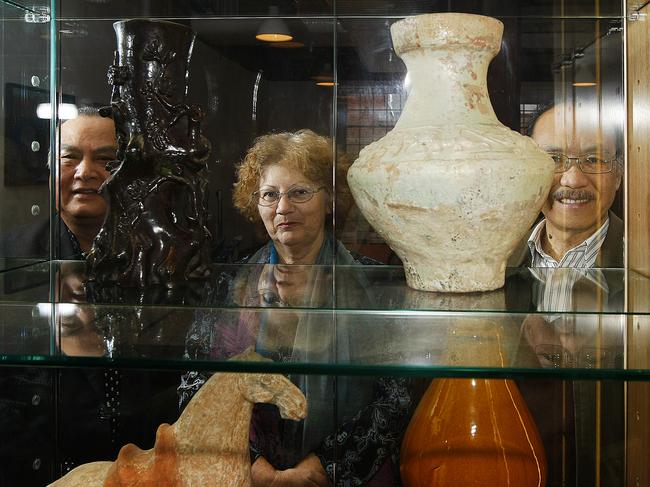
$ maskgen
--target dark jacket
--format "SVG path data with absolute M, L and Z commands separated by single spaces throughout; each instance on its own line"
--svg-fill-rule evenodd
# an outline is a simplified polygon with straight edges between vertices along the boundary
M 21 259 L 82 259 L 78 243 L 61 218 L 56 214 L 52 221 L 52 226 L 58 236 L 58 243 L 54 254 L 50 257 L 50 219 L 42 218 L 35 222 L 19 226 L 11 230 L 0 239 L 0 258 Z

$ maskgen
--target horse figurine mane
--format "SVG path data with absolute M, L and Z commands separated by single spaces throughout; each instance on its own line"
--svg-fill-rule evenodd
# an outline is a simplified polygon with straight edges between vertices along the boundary
M 54 483 L 49 487 L 181 487 L 203 485 L 230 487 L 247 487 L 251 486 L 249 446 L 248 442 L 251 416 L 254 403 L 259 402 L 276 404 L 283 418 L 298 420 L 306 417 L 306 399 L 299 389 L 285 377 L 279 374 L 247 373 L 218 373 L 210 377 L 192 399 L 174 425 L 162 424 L 158 427 L 154 448 L 145 451 L 130 443 L 121 448 L 116 462 L 95 462 L 79 466 Z M 249 348 L 230 360 L 251 361 L 267 360 Z

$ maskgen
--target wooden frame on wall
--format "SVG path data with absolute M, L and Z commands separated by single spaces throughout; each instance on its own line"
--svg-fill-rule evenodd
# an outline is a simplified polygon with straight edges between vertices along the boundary
M 650 6 L 646 5 L 636 14 L 627 19 L 627 80 L 628 100 L 627 107 L 628 139 L 628 155 L 626 173 L 626 237 L 625 241 L 627 277 L 627 310 L 646 309 L 650 298 L 650 287 L 646 279 L 634 279 L 637 273 L 650 278 L 650 192 L 648 188 L 650 181 L 650 67 L 647 56 L 650 51 L 650 23 L 647 16 L 650 12 Z M 630 382 L 627 386 L 627 485 L 633 486 L 650 485 L 650 463 L 646 460 L 650 447 L 650 385 L 646 382 Z M 628 316 L 627 368 L 632 369 L 647 369 L 650 365 L 650 317 L 646 315 L 632 315 Z

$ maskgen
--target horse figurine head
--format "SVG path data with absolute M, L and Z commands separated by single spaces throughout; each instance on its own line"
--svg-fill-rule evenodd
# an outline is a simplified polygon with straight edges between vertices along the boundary
M 274 404 L 278 407 L 281 417 L 287 419 L 297 420 L 305 418 L 307 413 L 307 407 L 305 397 L 295 385 L 285 377 L 279 374 L 246 373 L 238 375 L 239 383 L 239 389 L 243 396 L 251 403 L 269 403 Z
M 297 420 L 305 418 L 307 413 L 307 406 L 305 397 L 299 389 L 285 377 L 279 374 L 246 373 L 236 374 L 239 391 L 246 400 L 251 403 L 266 403 L 275 404 L 279 409 L 282 418 Z M 250 347 L 245 351 L 230 358 L 233 361 L 261 361 L 270 362 L 272 361 L 261 356 Z

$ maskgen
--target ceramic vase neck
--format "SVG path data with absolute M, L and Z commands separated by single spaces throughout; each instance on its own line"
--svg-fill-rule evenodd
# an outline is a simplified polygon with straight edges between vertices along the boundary
M 487 70 L 493 54 L 488 51 L 455 46 L 451 49 L 425 47 L 400 54 L 407 67 L 410 86 L 410 91 L 405 107 L 396 127 L 401 129 L 435 125 L 464 124 L 488 124 L 499 123 L 492 106 L 487 89 Z

